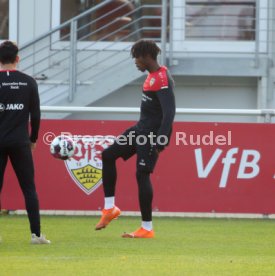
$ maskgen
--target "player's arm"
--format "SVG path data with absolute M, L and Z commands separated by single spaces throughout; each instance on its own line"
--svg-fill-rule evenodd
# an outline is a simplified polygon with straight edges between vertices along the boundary
M 37 84 L 35 80 L 32 80 L 31 84 L 31 88 L 30 107 L 30 123 L 31 127 L 30 140 L 32 144 L 35 144 L 36 140 L 37 140 L 39 131 L 41 114 L 40 109 L 40 101 L 38 92 L 38 88 Z M 33 145 L 33 147 L 34 149 L 35 145 Z
M 157 144 L 157 150 L 160 151 L 164 149 L 164 147 L 168 145 L 169 140 L 172 130 L 172 126 L 175 114 L 175 99 L 173 91 L 168 87 L 159 90 L 156 94 L 159 100 L 161 107 L 163 116 L 162 120 L 161 125 L 158 131 L 157 136 L 165 135 L 168 139 L 167 145 L 163 145 Z

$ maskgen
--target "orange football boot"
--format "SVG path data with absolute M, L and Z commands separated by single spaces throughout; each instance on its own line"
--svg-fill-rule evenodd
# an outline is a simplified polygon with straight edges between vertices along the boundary
M 141 227 L 142 228 L 140 228 L 134 232 L 130 233 L 125 233 L 121 236 L 124 238 L 154 238 L 155 235 L 153 230 L 149 231 Z
M 113 208 L 109 209 L 103 209 L 102 211 L 102 215 L 100 220 L 97 225 L 96 224 L 95 230 L 100 230 L 104 228 L 114 219 L 118 218 L 118 217 L 121 213 L 120 209 L 118 207 L 114 206 Z

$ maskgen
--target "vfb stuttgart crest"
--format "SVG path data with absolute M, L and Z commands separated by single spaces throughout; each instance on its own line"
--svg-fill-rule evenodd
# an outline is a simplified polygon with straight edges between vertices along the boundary
M 103 150 L 113 143 L 114 139 L 110 138 L 110 136 L 91 136 L 83 137 L 77 136 L 77 138 L 73 137 L 76 144 L 76 153 L 72 158 L 65 161 L 66 167 L 70 175 L 79 188 L 83 191 L 88 195 L 89 195 L 99 187 L 102 183 L 102 159 L 101 154 Z

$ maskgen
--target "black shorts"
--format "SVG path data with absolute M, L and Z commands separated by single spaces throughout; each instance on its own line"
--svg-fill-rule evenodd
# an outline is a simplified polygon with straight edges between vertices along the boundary
M 154 139 L 149 137 L 150 133 L 137 131 L 135 127 L 131 127 L 125 131 L 122 135 L 120 135 L 110 147 L 106 149 L 108 153 L 114 156 L 115 159 L 120 157 L 127 161 L 130 158 L 134 155 L 137 154 L 136 166 L 138 171 L 143 171 L 152 173 L 154 169 L 158 159 L 158 153 L 157 153 Z

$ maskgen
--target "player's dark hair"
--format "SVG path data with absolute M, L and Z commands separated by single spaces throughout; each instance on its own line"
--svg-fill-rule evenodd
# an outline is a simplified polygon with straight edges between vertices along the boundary
M 0 62 L 3 64 L 7 64 L 14 63 L 18 54 L 19 49 L 18 48 L 16 44 L 11 41 L 7 41 L 9 40 L 2 42 L 0 45 Z
M 161 51 L 159 47 L 157 45 L 153 40 L 143 40 L 143 39 L 138 41 L 132 46 L 131 50 L 131 54 L 132 58 L 146 57 L 148 54 L 152 59 L 156 60 L 158 55 Z

